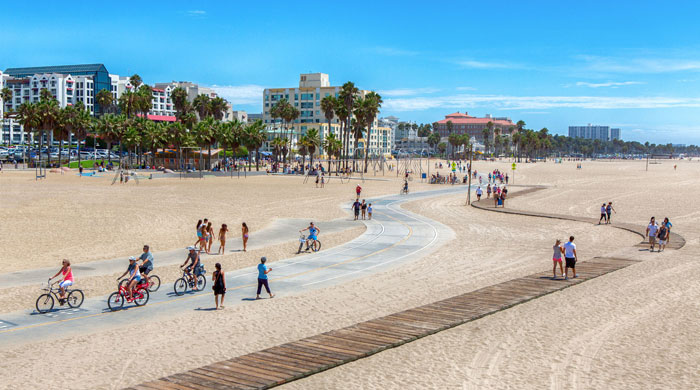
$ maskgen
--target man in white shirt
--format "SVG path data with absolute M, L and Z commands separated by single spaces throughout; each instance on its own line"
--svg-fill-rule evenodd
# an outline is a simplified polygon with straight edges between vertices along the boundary
M 564 244 L 565 266 L 565 280 L 568 280 L 568 269 L 571 268 L 573 273 L 573 278 L 576 278 L 577 276 L 575 269 L 575 265 L 577 261 L 577 257 L 576 246 L 573 242 L 575 237 L 571 235 L 568 243 Z
M 483 193 L 483 192 L 480 186 L 479 186 L 476 191 L 477 199 L 477 201 L 480 201 L 481 197 Z
M 655 220 L 655 217 L 652 217 L 649 224 L 646 229 L 646 235 L 648 236 L 650 247 L 650 251 L 653 252 L 655 246 L 657 233 L 659 228 Z

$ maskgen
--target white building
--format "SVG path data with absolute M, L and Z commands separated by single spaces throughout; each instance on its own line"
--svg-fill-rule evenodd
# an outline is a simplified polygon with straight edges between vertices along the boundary
M 331 86 L 328 74 L 321 73 L 300 74 L 299 87 L 281 88 L 266 88 L 263 93 L 263 108 L 262 119 L 268 130 L 268 141 L 264 146 L 265 150 L 270 151 L 269 142 L 277 136 L 286 137 L 290 136 L 281 118 L 274 118 L 271 114 L 272 107 L 281 99 L 285 99 L 294 107 L 300 111 L 300 117 L 288 125 L 291 133 L 292 148 L 296 148 L 297 140 L 311 129 L 317 129 L 322 142 L 331 133 L 340 139 L 340 131 L 341 125 L 337 117 L 333 118 L 329 127 L 325 114 L 321 109 L 321 99 L 327 96 L 339 96 L 341 86 Z M 376 118 L 370 129 L 369 152 L 370 156 L 389 154 L 393 140 L 393 129 L 384 125 L 380 135 L 375 134 L 378 130 L 378 122 Z M 354 138 L 350 137 L 349 153 L 353 156 L 355 148 Z M 363 97 L 371 91 L 359 90 L 357 97 Z M 386 147 L 387 142 L 383 141 L 388 131 L 391 135 Z M 364 139 L 357 146 L 364 151 Z M 325 155 L 323 147 L 319 147 L 319 155 Z

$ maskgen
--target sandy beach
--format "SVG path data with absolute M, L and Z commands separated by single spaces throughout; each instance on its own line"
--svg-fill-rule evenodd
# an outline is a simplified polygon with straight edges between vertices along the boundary
M 609 226 L 502 214 L 465 207 L 464 195 L 449 195 L 404 204 L 405 209 L 446 224 L 457 237 L 429 255 L 388 271 L 313 292 L 238 304 L 219 312 L 195 311 L 175 318 L 154 314 L 150 320 L 130 327 L 114 325 L 78 336 L 63 337 L 58 333 L 53 341 L 3 348 L 0 334 L 0 369 L 4 374 L 0 389 L 35 388 L 116 389 L 446 298 L 538 271 L 550 270 L 553 240 L 575 234 L 581 260 L 603 255 L 634 256 L 645 261 L 611 274 L 403 346 L 288 384 L 285 388 L 641 388 L 695 388 L 700 381 L 697 371 L 700 320 L 697 308 L 699 276 L 694 254 L 698 245 L 698 199 L 700 163 L 680 161 L 650 165 L 647 173 L 643 161 L 587 161 L 579 171 L 574 162 L 518 164 L 516 184 L 546 185 L 551 188 L 506 202 L 509 208 L 596 217 L 601 202 L 612 201 L 617 212 L 612 219 L 645 225 L 651 215 L 671 218 L 675 232 L 685 236 L 687 244 L 682 250 L 651 254 L 636 246 L 639 236 Z M 0 179 L 1 215 L 14 223 L 0 226 L 0 240 L 11 256 L 5 272 L 54 265 L 64 255 L 82 261 L 127 256 L 145 240 L 155 248 L 173 249 L 192 239 L 195 221 L 203 216 L 235 226 L 244 218 L 254 231 L 278 218 L 308 218 L 327 220 L 348 215 L 339 205 L 352 199 L 355 183 L 328 185 L 324 191 L 291 178 L 255 177 L 235 186 L 224 178 L 183 182 L 167 179 L 140 182 L 139 186 L 110 187 L 105 181 L 50 177 L 45 183 L 35 183 L 26 176 L 6 171 Z M 367 197 L 396 193 L 400 182 L 366 181 L 363 187 Z M 226 266 L 252 265 L 262 249 L 240 257 L 233 255 Z M 480 173 L 497 168 L 510 173 L 510 162 L 476 162 Z M 337 244 L 363 233 L 359 227 L 342 236 L 326 238 Z M 1 300 L 10 294 L 30 302 L 20 290 L 3 292 Z M 76 217 L 99 220 L 99 224 L 77 224 Z M 284 244 L 264 249 L 283 256 Z M 414 190 L 437 188 L 412 182 Z M 31 241 L 32 251 L 15 245 Z M 97 293 L 101 281 L 95 278 L 93 287 Z M 24 290 L 25 295 L 35 297 L 35 290 Z M 194 331 L 197 342 L 187 343 Z M 70 365 L 55 364 L 69 358 Z

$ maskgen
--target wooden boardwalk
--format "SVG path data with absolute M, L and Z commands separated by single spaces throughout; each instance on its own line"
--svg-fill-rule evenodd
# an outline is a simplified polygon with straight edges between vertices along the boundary
M 577 263 L 578 278 L 567 280 L 552 280 L 550 270 L 511 280 L 443 300 L 310 337 L 216 363 L 128 388 L 130 390 L 212 390 L 235 389 L 266 389 L 296 380 L 430 335 L 480 318 L 545 295 L 573 286 L 634 264 L 640 260 L 609 257 L 598 257 L 587 261 Z M 472 203 L 474 207 L 486 210 L 522 215 L 596 223 L 598 220 L 561 215 L 552 215 L 494 207 L 490 199 Z M 643 229 L 635 225 L 615 223 L 611 226 L 644 235 Z M 686 243 L 681 236 L 674 234 L 669 247 L 678 249 Z M 529 188 L 510 197 L 536 191 L 542 188 Z

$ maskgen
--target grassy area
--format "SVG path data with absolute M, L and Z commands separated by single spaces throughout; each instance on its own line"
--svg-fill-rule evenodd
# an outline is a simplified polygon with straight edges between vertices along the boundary
M 81 164 L 83 168 L 93 168 L 95 164 L 95 160 L 82 160 L 80 166 Z M 68 165 L 64 164 L 64 166 L 68 166 L 70 168 L 77 169 L 78 167 L 78 161 L 71 161 Z M 112 162 L 114 166 L 118 166 L 120 162 L 112 160 Z M 109 162 L 105 161 L 105 165 L 109 164 L 107 163 Z

